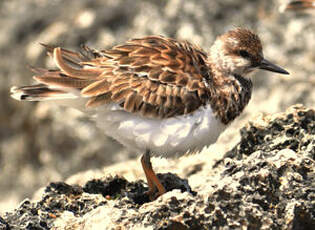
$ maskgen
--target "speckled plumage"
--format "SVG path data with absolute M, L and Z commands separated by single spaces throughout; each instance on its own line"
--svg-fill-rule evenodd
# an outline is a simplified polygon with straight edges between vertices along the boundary
M 214 143 L 229 123 L 235 119 L 243 110 L 250 100 L 252 91 L 252 84 L 247 74 L 258 68 L 286 74 L 287 72 L 264 59 L 260 40 L 257 35 L 246 29 L 237 28 L 226 33 L 217 38 L 209 54 L 198 47 L 186 41 L 181 42 L 173 39 L 160 36 L 150 36 L 138 39 L 133 39 L 107 50 L 99 51 L 83 46 L 80 52 L 74 52 L 58 47 L 44 45 L 58 67 L 57 71 L 38 68 L 32 68 L 35 73 L 34 79 L 40 84 L 29 86 L 11 88 L 12 97 L 19 100 L 27 100 L 31 101 L 55 99 L 69 99 L 74 101 L 70 106 L 78 107 L 75 102 L 79 101 L 85 104 L 81 110 L 88 111 L 93 114 L 97 125 L 108 135 L 116 139 L 129 148 L 137 151 L 148 152 L 142 159 L 143 166 L 147 176 L 151 193 L 155 184 L 161 194 L 165 192 L 162 185 L 158 181 L 151 167 L 149 152 L 163 156 L 170 156 L 200 151 L 203 147 Z
M 41 68 L 31 68 L 35 74 L 34 79 L 41 84 L 11 89 L 16 99 L 25 100 L 73 99 L 85 101 L 85 108 L 79 109 L 95 112 L 98 126 L 104 130 L 106 134 L 112 136 L 127 146 L 138 150 L 153 149 L 155 153 L 162 155 L 170 155 L 164 152 L 184 153 L 199 150 L 215 141 L 226 125 L 235 119 L 243 110 L 250 100 L 252 91 L 252 82 L 246 75 L 258 67 L 263 59 L 262 47 L 259 37 L 247 29 L 236 28 L 218 37 L 208 54 L 200 48 L 186 41 L 181 42 L 173 39 L 160 36 L 150 36 L 138 39 L 129 40 L 124 44 L 115 46 L 110 49 L 99 51 L 83 46 L 80 52 L 75 52 L 53 46 L 45 45 L 48 53 L 55 60 L 58 70 L 48 70 Z M 214 128 L 208 123 L 208 131 L 214 134 L 212 138 L 202 137 L 205 141 L 197 142 L 198 137 L 188 134 L 193 132 L 194 122 L 190 121 L 191 129 L 183 139 L 177 143 L 182 147 L 173 144 L 171 148 L 166 144 L 172 142 L 176 135 L 172 130 L 166 131 L 158 127 L 169 127 L 169 120 L 175 121 L 179 120 L 179 124 L 195 116 L 195 121 L 202 119 L 196 114 L 203 114 L 204 108 L 208 110 L 207 114 L 213 116 L 212 123 L 222 123 L 221 128 Z M 132 131 L 127 135 L 116 130 L 121 123 L 138 119 L 140 123 L 146 122 L 150 124 L 142 136 L 138 138 Z M 155 145 L 157 136 L 164 140 L 165 146 Z M 120 113 L 121 119 L 111 119 L 113 110 Z M 178 128 L 175 133 L 182 132 Z M 150 135 L 145 139 L 143 135 Z M 161 138 L 161 133 L 166 134 Z M 139 139 L 143 141 L 133 141 Z M 143 148 L 138 147 L 143 144 Z
M 41 94 L 43 100 L 46 93 L 52 94 L 73 91 L 73 89 L 80 91 L 81 96 L 89 98 L 85 107 L 95 107 L 114 102 L 121 105 L 127 112 L 140 114 L 145 117 L 167 118 L 192 113 L 201 106 L 211 103 L 219 120 L 227 124 L 236 117 L 230 113 L 239 114 L 250 99 L 239 94 L 244 86 L 249 86 L 244 93 L 250 97 L 251 83 L 241 84 L 229 77 L 230 73 L 223 73 L 228 76 L 220 76 L 216 71 L 216 66 L 211 67 L 206 52 L 188 42 L 179 42 L 173 39 L 156 36 L 151 36 L 140 39 L 134 39 L 108 50 L 96 51 L 84 46 L 80 53 L 70 51 L 56 47 L 46 46 L 48 52 L 54 59 L 60 70 L 53 71 L 36 68 L 32 70 L 36 72 L 34 79 L 43 84 L 35 86 L 45 91 Z M 258 44 L 256 53 L 262 50 L 257 36 L 247 31 L 244 36 L 249 36 Z M 228 107 L 224 98 L 229 97 L 239 101 L 233 107 Z M 243 48 L 251 48 L 245 38 Z M 40 95 L 34 95 L 35 99 L 39 97 Z M 229 51 L 236 54 L 236 50 Z M 233 47 L 226 47 L 227 50 Z

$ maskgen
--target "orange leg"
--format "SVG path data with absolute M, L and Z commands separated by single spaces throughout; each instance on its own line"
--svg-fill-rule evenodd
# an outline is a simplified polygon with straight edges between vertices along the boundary
M 145 173 L 149 188 L 148 194 L 153 201 L 154 197 L 157 197 L 165 193 L 166 191 L 164 187 L 161 183 L 160 181 L 153 170 L 152 165 L 150 159 L 150 152 L 148 151 L 146 151 L 146 153 L 142 155 L 141 160 L 142 165 L 144 172 Z M 155 196 L 155 194 L 157 190 L 157 194 Z

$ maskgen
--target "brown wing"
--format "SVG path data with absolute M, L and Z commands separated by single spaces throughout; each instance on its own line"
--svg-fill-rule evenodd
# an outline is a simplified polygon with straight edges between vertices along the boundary
M 90 107 L 100 106 L 112 102 L 120 104 L 126 111 L 134 113 L 139 113 L 144 116 L 162 118 L 185 114 L 192 112 L 201 106 L 206 104 L 209 94 L 203 79 L 203 74 L 208 71 L 205 64 L 206 54 L 200 49 L 187 42 L 180 43 L 174 40 L 156 36 L 153 36 L 140 39 L 134 39 L 127 42 L 125 44 L 116 46 L 109 50 L 105 50 L 100 52 L 84 47 L 82 53 L 77 53 L 59 48 L 47 46 L 48 53 L 52 54 L 56 63 L 60 70 L 52 72 L 45 71 L 34 77 L 38 81 L 43 84 L 61 87 L 75 88 L 81 90 L 82 96 L 90 98 L 85 106 Z

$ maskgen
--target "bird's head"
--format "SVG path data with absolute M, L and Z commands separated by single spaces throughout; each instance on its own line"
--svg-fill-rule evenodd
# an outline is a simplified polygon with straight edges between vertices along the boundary
M 282 74 L 289 74 L 287 71 L 265 59 L 263 55 L 262 45 L 260 40 L 258 36 L 249 30 L 241 28 L 237 28 L 228 32 L 218 37 L 215 42 L 210 51 L 210 55 L 211 63 L 215 66 L 216 70 L 226 74 L 239 75 L 245 77 L 249 73 L 257 69 L 261 69 L 279 73 Z

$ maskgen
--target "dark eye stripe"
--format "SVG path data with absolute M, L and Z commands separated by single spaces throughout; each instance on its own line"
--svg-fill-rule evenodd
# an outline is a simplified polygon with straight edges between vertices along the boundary
M 244 58 L 249 58 L 250 56 L 250 54 L 245 50 L 240 50 L 239 53 L 240 56 Z

